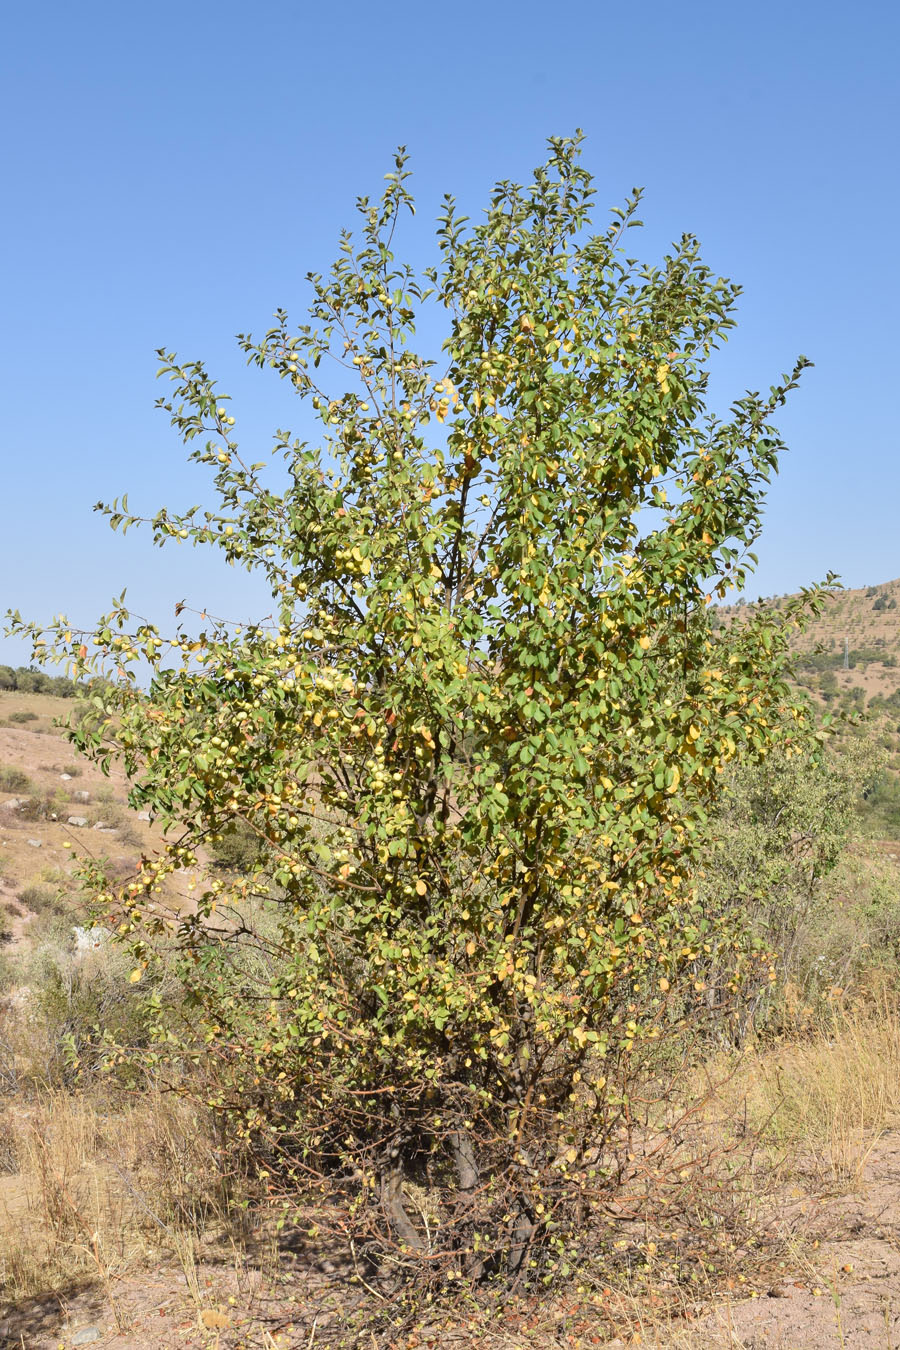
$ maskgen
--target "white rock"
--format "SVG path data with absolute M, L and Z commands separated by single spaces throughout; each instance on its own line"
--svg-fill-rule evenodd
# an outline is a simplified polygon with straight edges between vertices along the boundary
M 142 811 L 138 813 L 138 819 L 147 822 L 151 821 L 151 816 L 149 811 Z
M 100 924 L 91 926 L 73 926 L 76 953 L 99 949 L 108 941 L 111 935 L 109 930 Z
M 42 840 L 29 839 L 26 841 L 29 846 L 36 848 L 40 848 L 44 845 Z
M 72 794 L 74 800 L 76 800 L 82 803 L 86 803 L 90 801 L 90 793 L 85 790 L 79 790 Z
M 87 818 L 79 816 L 71 816 L 66 820 L 69 826 L 81 828 L 87 826 L 88 822 Z
M 71 781 L 72 775 L 67 773 L 63 773 L 59 775 L 61 781 Z

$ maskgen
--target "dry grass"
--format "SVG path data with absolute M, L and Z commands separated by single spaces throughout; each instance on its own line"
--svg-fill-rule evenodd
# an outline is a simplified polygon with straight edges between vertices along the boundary
M 209 1121 L 171 1096 L 149 1091 L 112 1105 L 106 1097 L 58 1092 L 31 1099 L 9 1095 L 0 1116 L 0 1280 L 10 1302 L 83 1281 L 103 1289 L 114 1316 L 123 1315 L 115 1300 L 121 1278 L 167 1261 L 179 1269 L 187 1293 L 199 1311 L 210 1301 L 199 1274 L 214 1245 L 237 1274 L 249 1270 L 241 1226 L 245 1212 L 230 1206 Z M 715 1132 L 746 1109 L 748 1122 L 764 1128 L 773 1159 L 781 1159 L 781 1185 L 786 1195 L 801 1176 L 806 1192 L 824 1180 L 828 1189 L 857 1187 L 873 1140 L 900 1120 L 900 1000 L 883 989 L 861 1006 L 834 1008 L 830 1024 L 802 1040 L 750 1053 L 726 1089 L 730 1099 L 717 1102 Z M 684 1350 L 738 1350 L 746 1344 L 733 1328 L 727 1303 L 700 1319 L 719 1294 L 714 1278 L 681 1286 L 664 1267 L 663 1252 L 617 1279 L 612 1269 L 574 1274 L 572 1296 L 550 1298 L 535 1317 L 552 1330 L 521 1343 L 535 1347 L 559 1343 L 551 1326 L 558 1307 L 580 1304 L 576 1319 L 597 1331 L 621 1329 L 621 1344 Z M 735 1298 L 755 1285 L 752 1271 L 746 1284 L 735 1266 L 727 1283 Z M 275 1244 L 264 1264 L 271 1279 L 279 1279 Z M 804 1266 L 802 1252 L 796 1252 L 796 1268 Z M 757 1250 L 749 1260 L 756 1264 L 764 1254 Z
M 883 987 L 868 1001 L 848 1008 L 836 1001 L 826 1024 L 803 1039 L 750 1055 L 739 1077 L 740 1090 L 745 1094 L 750 1121 L 758 1127 L 765 1125 L 766 1135 L 787 1157 L 802 1166 L 814 1159 L 834 1186 L 853 1188 L 858 1185 L 868 1157 L 880 1134 L 900 1123 L 900 997 Z
M 0 1162 L 6 1175 L 0 1176 L 0 1285 L 9 1300 L 23 1299 L 81 1278 L 101 1281 L 110 1293 L 114 1279 L 168 1253 L 181 1259 L 187 1276 L 194 1262 L 195 1240 L 229 1219 L 222 1198 L 221 1180 L 207 1123 L 179 1101 L 150 1092 L 115 1110 L 106 1101 L 64 1093 L 48 1094 L 31 1103 L 9 1103 L 0 1119 Z

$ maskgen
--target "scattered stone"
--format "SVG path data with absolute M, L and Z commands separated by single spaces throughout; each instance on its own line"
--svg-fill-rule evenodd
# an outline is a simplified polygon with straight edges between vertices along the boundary
M 29 839 L 26 841 L 29 846 L 36 848 L 40 848 L 44 845 L 42 840 Z
M 88 826 L 88 822 L 87 818 L 80 816 L 70 816 L 67 820 L 67 825 L 80 828 Z
M 61 781 L 71 781 L 72 775 L 67 773 L 63 773 L 59 775 Z
M 20 804 L 17 798 L 12 798 L 3 804 L 3 808 L 9 810 L 16 810 Z
M 150 822 L 151 816 L 149 811 L 142 811 L 138 813 L 138 819 L 142 821 Z
M 82 803 L 86 803 L 90 801 L 90 793 L 85 790 L 79 790 L 72 794 L 74 800 L 76 800 Z
M 94 824 L 93 829 L 97 831 L 111 832 L 115 832 L 116 828 L 113 826 L 101 821 Z
M 73 1334 L 71 1341 L 73 1347 L 91 1344 L 101 1339 L 102 1333 L 98 1327 L 94 1326 L 86 1326 L 81 1328 Z

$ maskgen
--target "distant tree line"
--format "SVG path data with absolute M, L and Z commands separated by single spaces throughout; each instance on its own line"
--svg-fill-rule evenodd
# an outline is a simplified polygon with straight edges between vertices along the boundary
M 69 699 L 86 693 L 86 684 L 64 676 L 50 675 L 33 667 L 13 667 L 6 665 L 0 665 L 0 692 L 16 692 L 45 694 Z
M 844 667 L 844 650 L 835 651 L 819 651 L 796 653 L 794 660 L 797 670 L 821 672 L 837 670 Z M 847 658 L 848 669 L 860 668 L 864 670 L 870 664 L 879 664 L 888 668 L 895 668 L 898 660 L 894 655 L 886 653 L 884 649 L 876 647 L 850 648 Z

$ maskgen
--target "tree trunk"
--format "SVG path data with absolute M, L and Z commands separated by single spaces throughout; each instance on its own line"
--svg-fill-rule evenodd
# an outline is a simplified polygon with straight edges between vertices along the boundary
M 424 1248 L 418 1233 L 404 1207 L 402 1187 L 402 1170 L 398 1167 L 393 1167 L 382 1173 L 380 1187 L 382 1204 L 392 1226 L 401 1242 L 413 1251 L 420 1251 Z

